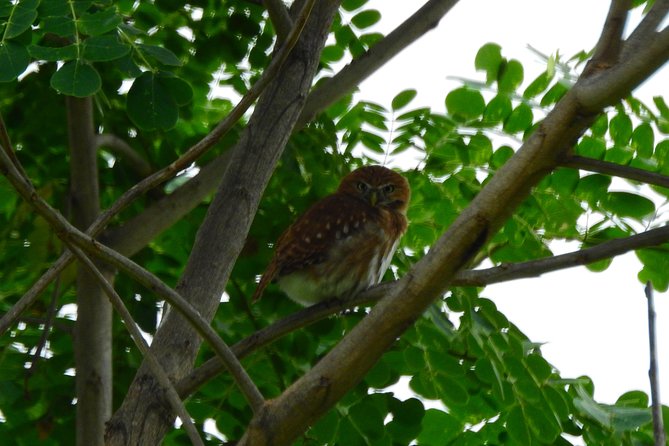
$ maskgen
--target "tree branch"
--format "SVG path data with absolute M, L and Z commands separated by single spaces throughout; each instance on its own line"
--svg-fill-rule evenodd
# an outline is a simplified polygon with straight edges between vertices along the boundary
M 149 163 L 131 146 L 124 140 L 118 136 L 113 134 L 98 134 L 96 137 L 96 144 L 97 148 L 104 147 L 107 149 L 114 155 L 124 160 L 133 171 L 141 178 L 149 176 L 153 171 L 153 169 Z
M 665 433 L 663 423 L 662 405 L 660 396 L 659 379 L 658 380 L 659 372 L 657 347 L 656 324 L 656 316 L 653 293 L 653 289 L 650 281 L 646 283 L 645 294 L 647 299 L 648 317 L 649 343 L 649 355 L 650 359 L 649 372 L 649 376 L 651 392 L 651 405 L 653 422 L 654 442 L 655 446 L 662 446 L 666 445 Z
M 298 43 L 281 71 L 258 101 L 246 128 L 231 153 L 230 168 L 226 169 L 219 187 L 199 230 L 186 267 L 177 287 L 180 293 L 197 308 L 206 320 L 213 318 L 233 266 L 242 247 L 262 194 L 296 122 L 318 66 L 321 50 L 327 37 L 330 24 L 339 4 L 336 0 L 318 1 L 311 0 L 294 4 L 304 6 L 294 22 L 297 28 L 313 4 L 313 8 Z M 171 376 L 184 377 L 191 369 L 199 347 L 199 340 L 193 336 L 192 327 L 177 314 L 169 312 L 162 322 L 154 338 L 153 346 L 159 357 L 173 357 L 171 368 L 166 369 Z M 110 445 L 125 444 L 122 432 L 132 430 L 132 421 L 138 410 L 150 410 L 158 402 L 145 386 L 146 377 L 141 367 L 125 400 L 109 424 L 108 433 L 116 434 Z M 168 424 L 154 423 L 150 433 L 142 432 L 142 441 L 151 444 L 159 442 Z M 130 432 L 132 438 L 141 434 Z M 179 352 L 178 358 L 173 354 Z
M 132 316 L 120 297 L 108 281 L 88 257 L 76 246 L 69 242 L 68 247 L 79 261 L 94 276 L 105 292 L 114 308 L 121 318 L 135 344 L 147 362 L 157 380 L 162 387 L 173 410 L 182 421 L 185 430 L 193 445 L 205 446 L 175 388 L 148 345 Z
M 622 38 L 628 14 L 631 4 L 631 0 L 612 0 L 610 7 L 599 41 L 597 42 L 593 56 L 584 69 L 583 75 L 588 76 L 594 71 L 608 68 L 616 63 L 620 54 L 622 47 Z
M 456 273 L 465 266 L 527 196 L 538 182 L 557 166 L 559 161 L 573 146 L 605 106 L 619 100 L 666 61 L 669 49 L 655 43 L 646 50 L 630 56 L 629 60 L 622 59 L 614 67 L 586 78 L 582 77 L 560 100 L 522 146 L 496 173 L 427 253 L 370 312 L 333 348 L 314 367 L 254 416 L 238 446 L 289 444 L 356 385 L 395 341 L 424 311 L 431 303 L 449 288 Z
M 212 347 L 226 365 L 231 374 L 237 382 L 242 392 L 249 402 L 252 409 L 256 410 L 264 401 L 259 391 L 227 345 L 208 324 L 191 304 L 151 273 L 134 262 L 95 240 L 72 225 L 59 213 L 41 198 L 27 177 L 22 176 L 19 169 L 11 161 L 5 151 L 0 151 L 0 169 L 15 189 L 51 226 L 59 237 L 66 243 L 72 243 L 83 250 L 108 263 L 123 270 L 138 282 L 170 303 Z
M 559 163 L 562 166 L 614 176 L 642 182 L 653 185 L 669 188 L 669 176 L 629 166 L 625 166 L 605 161 L 579 156 L 569 156 Z
M 78 445 L 101 444 L 104 434 L 105 424 L 112 412 L 112 308 L 94 277 L 85 268 L 77 267 L 76 284 L 77 317 L 75 325 L 74 349 L 75 355 L 77 404 L 76 409 L 76 440 Z M 65 97 L 70 159 L 70 196 L 73 220 L 75 226 L 82 229 L 87 228 L 96 218 L 100 211 L 99 187 L 93 104 L 91 97 L 83 98 Z
M 452 286 L 476 286 L 483 287 L 492 284 L 524 278 L 537 277 L 545 273 L 588 264 L 597 261 L 607 259 L 638 249 L 655 246 L 669 241 L 669 225 L 625 238 L 607 241 L 593 247 L 561 255 L 519 263 L 502 265 L 486 269 L 461 271 L 453 279 Z M 338 314 L 347 309 L 368 305 L 393 292 L 394 288 L 398 286 L 398 281 L 383 283 L 370 289 L 350 300 L 343 301 L 336 299 L 328 300 L 296 312 L 254 333 L 231 347 L 232 351 L 240 360 L 249 354 L 271 343 L 289 333 L 330 316 Z M 225 369 L 217 357 L 210 359 L 177 383 L 177 390 L 182 397 L 186 397 L 206 382 Z
M 350 92 L 361 82 L 411 44 L 430 30 L 436 27 L 443 16 L 456 4 L 458 0 L 430 0 L 410 17 L 385 37 L 379 41 L 361 56 L 355 59 L 334 76 L 320 84 L 309 96 L 296 125 L 298 129 L 304 126 L 320 112 Z
M 180 157 L 169 165 L 146 178 L 121 195 L 110 208 L 100 214 L 86 232 L 92 236 L 98 235 L 115 216 L 137 198 L 149 190 L 157 186 L 188 166 L 217 143 L 246 111 L 267 86 L 276 76 L 298 38 L 307 17 L 303 17 L 298 20 L 285 45 L 280 48 L 270 64 L 261 77 L 251 88 L 225 119 L 201 140 L 190 148 Z M 59 258 L 17 303 L 12 309 L 5 314 L 0 322 L 0 334 L 4 333 L 17 319 L 24 310 L 29 307 L 64 268 L 72 261 L 73 257 L 70 252 L 66 252 Z M 6 148 L 6 152 L 11 159 L 15 156 L 10 149 Z M 16 164 L 17 168 L 21 170 L 20 164 Z M 0 126 L 1 133 L 5 126 Z
M 277 34 L 277 43 L 280 44 L 285 40 L 293 27 L 293 23 L 286 7 L 281 0 L 263 0 L 262 2 L 268 12 L 271 21 Z

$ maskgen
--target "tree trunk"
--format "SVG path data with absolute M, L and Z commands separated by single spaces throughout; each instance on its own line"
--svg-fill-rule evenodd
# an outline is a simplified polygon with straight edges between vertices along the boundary
M 299 40 L 277 76 L 268 86 L 258 102 L 247 128 L 236 145 L 217 194 L 199 231 L 189 261 L 176 290 L 197 309 L 206 320 L 212 319 L 235 261 L 242 247 L 262 194 L 296 122 L 312 83 L 333 16 L 337 10 L 339 1 L 317 1 Z M 143 365 L 138 372 L 123 403 L 108 425 L 106 440 L 108 445 L 158 445 L 174 420 L 174 416 L 166 402 L 161 389 L 147 367 Z M 185 376 L 191 369 L 201 341 L 188 322 L 175 311 L 171 311 L 157 331 L 151 348 L 168 374 L 175 380 Z M 294 8 L 299 8 L 303 2 L 296 2 Z
M 76 414 L 77 444 L 83 446 L 103 445 L 105 423 L 111 415 L 112 401 L 111 316 L 111 306 L 95 278 L 89 274 L 84 267 L 78 265 L 76 282 L 77 298 L 77 316 L 75 332 L 75 352 L 77 409 Z M 91 98 L 78 98 L 68 97 L 66 102 L 68 123 L 71 174 L 70 181 L 73 222 L 78 228 L 85 229 L 93 222 L 100 211 L 97 162 L 92 103 Z

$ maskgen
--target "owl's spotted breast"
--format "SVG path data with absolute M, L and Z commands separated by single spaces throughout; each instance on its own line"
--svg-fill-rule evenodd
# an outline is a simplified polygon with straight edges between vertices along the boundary
M 400 238 L 408 226 L 405 214 L 410 192 L 407 181 L 397 173 L 380 166 L 371 166 L 356 170 L 344 178 L 337 192 L 321 200 L 314 205 L 283 233 L 277 242 L 274 256 L 263 276 L 254 296 L 256 300 L 270 281 L 276 279 L 281 289 L 295 301 L 304 305 L 314 303 L 329 297 L 345 297 L 352 296 L 380 281 L 389 265 Z

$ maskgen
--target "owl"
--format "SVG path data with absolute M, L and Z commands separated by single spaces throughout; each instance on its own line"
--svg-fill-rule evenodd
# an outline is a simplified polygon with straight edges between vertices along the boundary
M 390 263 L 401 237 L 407 229 L 406 213 L 410 197 L 410 188 L 406 178 L 383 166 L 367 166 L 358 169 L 344 177 L 336 192 L 318 201 L 293 223 L 280 237 L 276 243 L 274 255 L 262 277 L 253 297 L 253 301 L 258 300 L 269 283 L 276 280 L 280 289 L 297 303 L 306 306 L 334 297 L 347 299 L 380 282 Z

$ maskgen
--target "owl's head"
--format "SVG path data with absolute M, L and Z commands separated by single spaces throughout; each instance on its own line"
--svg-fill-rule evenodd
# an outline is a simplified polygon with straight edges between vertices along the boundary
M 410 197 L 410 187 L 406 179 L 399 174 L 387 168 L 380 166 L 366 166 L 355 170 L 343 178 L 338 189 L 338 192 L 357 197 L 363 199 L 372 206 L 385 207 L 405 214 Z

